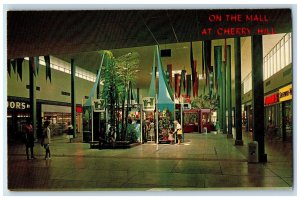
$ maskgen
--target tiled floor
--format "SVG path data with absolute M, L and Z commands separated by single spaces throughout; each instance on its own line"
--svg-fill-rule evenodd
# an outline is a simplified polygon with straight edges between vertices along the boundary
M 198 134 L 185 134 L 185 142 L 180 145 L 158 145 L 151 143 L 140 145 L 130 149 L 109 149 L 101 150 L 89 148 L 89 144 L 81 143 L 68 143 L 68 140 L 62 137 L 54 139 L 51 145 L 52 160 L 43 160 L 44 150 L 40 145 L 36 144 L 35 153 L 38 159 L 27 161 L 24 152 L 24 147 L 20 145 L 9 146 L 7 159 L 8 189 L 12 191 L 101 191 L 154 191 L 160 188 L 167 190 L 218 190 L 228 189 L 233 190 L 274 190 L 291 191 L 293 186 L 293 169 L 292 144 L 280 141 L 266 142 L 266 152 L 268 156 L 268 163 L 248 164 L 247 151 L 247 144 L 251 138 L 250 133 L 243 133 L 244 146 L 234 146 L 234 139 L 229 139 L 223 134 Z

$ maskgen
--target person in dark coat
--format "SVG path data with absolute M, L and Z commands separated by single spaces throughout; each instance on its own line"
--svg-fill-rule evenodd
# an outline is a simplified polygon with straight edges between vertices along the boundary
M 27 121 L 24 128 L 25 132 L 25 140 L 26 152 L 27 160 L 33 159 L 37 159 L 34 156 L 33 148 L 34 146 L 34 142 L 33 127 L 31 122 L 29 121 Z M 29 155 L 29 148 L 30 150 L 30 158 Z

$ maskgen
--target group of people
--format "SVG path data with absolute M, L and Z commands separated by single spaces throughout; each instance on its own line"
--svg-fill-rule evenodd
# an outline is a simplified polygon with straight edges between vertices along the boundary
M 175 140 L 174 134 L 175 135 L 176 133 L 178 143 L 179 145 L 182 141 L 182 135 L 183 133 L 181 124 L 176 120 L 174 122 L 174 131 L 173 131 L 170 129 L 168 129 L 168 139 L 170 142 L 170 144 L 174 144 Z M 155 140 L 155 125 L 153 121 L 149 121 L 151 122 L 146 122 L 145 129 L 142 131 L 145 132 L 145 136 L 144 134 L 146 140 L 150 139 L 151 141 Z
M 25 125 L 24 128 L 24 141 L 26 148 L 26 152 L 27 160 L 34 159 L 36 159 L 35 155 L 34 157 L 34 152 L 33 150 L 35 139 L 34 140 L 33 128 L 32 124 L 30 120 L 28 120 Z M 45 160 L 50 159 L 51 159 L 50 149 L 51 137 L 51 132 L 49 127 L 50 123 L 49 121 L 45 121 L 44 124 L 43 131 L 41 137 L 41 145 L 44 147 L 45 151 Z M 30 151 L 30 157 L 29 154 L 29 149 Z
M 179 145 L 182 141 L 182 135 L 183 133 L 181 124 L 176 120 L 174 122 L 174 128 L 175 128 L 174 132 L 170 131 L 168 137 L 169 142 L 170 140 L 170 144 L 174 144 L 175 138 L 174 139 L 174 134 L 178 135 L 177 136 L 178 143 Z

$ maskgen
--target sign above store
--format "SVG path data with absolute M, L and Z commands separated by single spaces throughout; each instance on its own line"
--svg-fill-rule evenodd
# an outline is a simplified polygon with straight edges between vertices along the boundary
M 279 101 L 281 102 L 289 100 L 293 99 L 292 98 L 292 84 L 289 85 L 280 89 L 279 90 Z
M 278 93 L 274 93 L 276 94 L 272 94 L 270 95 L 265 97 L 265 99 L 264 104 L 267 105 L 273 104 L 279 102 Z
M 30 104 L 26 103 L 27 102 L 12 101 L 7 101 L 7 108 L 12 109 L 16 109 L 21 110 L 28 109 L 30 108 Z

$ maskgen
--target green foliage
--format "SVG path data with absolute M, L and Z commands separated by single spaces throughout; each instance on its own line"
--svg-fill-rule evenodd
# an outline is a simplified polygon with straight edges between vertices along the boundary
M 191 104 L 192 108 L 209 108 L 213 110 L 215 110 L 217 107 L 217 100 L 213 98 L 210 98 L 209 95 L 205 94 L 205 95 L 200 94 L 199 96 L 194 98 L 195 99 L 191 99 Z
M 122 120 L 121 122 L 122 126 L 121 137 L 124 141 L 126 134 L 127 130 L 127 126 L 128 104 L 127 106 L 126 113 L 124 117 L 125 109 L 125 100 L 130 98 L 129 93 L 131 85 L 135 83 L 136 75 L 138 71 L 139 65 L 139 54 L 135 52 L 126 54 L 117 58 L 114 57 L 111 51 L 101 51 L 99 53 L 105 53 L 105 60 L 103 68 L 102 77 L 104 84 L 102 94 L 102 96 L 105 100 L 106 106 L 110 113 L 110 124 L 115 127 L 120 127 L 116 125 L 119 123 L 118 116 L 119 110 L 119 106 L 122 105 Z M 119 131 L 118 130 L 119 128 L 117 128 L 117 136 Z

